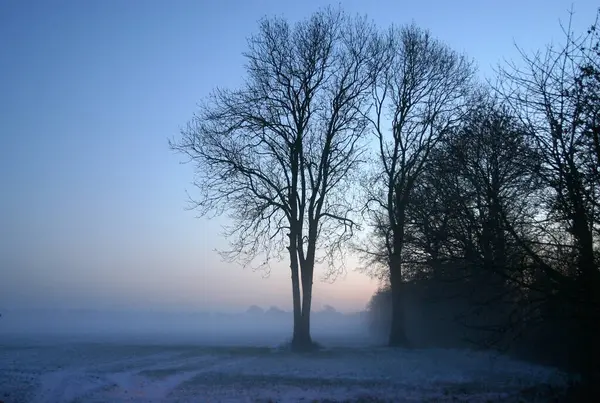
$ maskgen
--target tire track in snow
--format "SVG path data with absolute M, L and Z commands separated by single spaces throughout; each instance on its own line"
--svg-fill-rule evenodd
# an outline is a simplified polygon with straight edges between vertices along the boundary
M 141 364 L 146 364 L 158 360 L 168 358 L 172 358 L 174 354 L 166 353 L 158 353 L 160 354 L 147 355 L 140 357 L 130 357 L 115 361 L 110 361 L 106 363 L 94 364 L 86 366 L 76 366 L 46 373 L 39 377 L 40 386 L 38 388 L 34 398 L 33 403 L 53 403 L 71 400 L 84 397 L 95 391 L 103 389 L 111 385 L 110 381 L 102 373 L 115 367 L 130 366 L 132 365 L 139 368 Z
M 173 391 L 177 389 L 181 384 L 201 374 L 216 372 L 245 365 L 257 357 L 249 357 L 223 362 L 223 357 L 207 356 L 173 359 L 153 365 L 138 366 L 132 370 L 105 374 L 97 372 L 98 367 L 85 367 L 65 369 L 45 374 L 40 378 L 40 386 L 32 403 L 49 403 L 64 402 L 79 399 L 98 399 L 107 398 L 112 402 L 126 401 L 131 402 L 161 402 Z M 161 370 L 164 369 L 174 369 L 173 375 L 158 379 L 140 375 L 146 371 Z M 220 361 L 196 370 L 186 370 L 182 372 L 177 372 L 177 366 L 187 368 L 196 364 L 201 365 L 212 359 L 219 359 Z M 119 364 L 137 363 L 141 361 L 148 361 L 153 357 L 143 357 L 142 359 L 124 360 Z
M 129 372 L 109 375 L 108 378 L 117 385 L 117 388 L 108 393 L 112 399 L 119 398 L 136 399 L 127 401 L 154 402 L 161 402 L 165 400 L 171 392 L 175 391 L 180 385 L 196 377 L 205 373 L 212 373 L 247 365 L 248 363 L 257 359 L 257 357 L 248 357 L 221 362 L 196 370 L 186 371 L 179 373 L 160 379 L 150 379 L 139 374 L 143 371 Z

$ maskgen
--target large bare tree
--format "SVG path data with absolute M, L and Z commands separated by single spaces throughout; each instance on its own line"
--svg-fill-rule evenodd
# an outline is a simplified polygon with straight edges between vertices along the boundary
M 372 93 L 373 110 L 367 116 L 376 136 L 377 151 L 376 166 L 373 177 L 367 185 L 369 218 L 375 230 L 375 248 L 366 246 L 364 251 L 389 269 L 389 277 L 392 293 L 393 307 L 392 322 L 389 340 L 389 345 L 406 345 L 402 300 L 403 268 L 403 250 L 405 245 L 406 211 L 412 191 L 432 151 L 448 131 L 461 117 L 464 113 L 474 71 L 472 63 L 434 38 L 426 31 L 412 25 L 397 29 L 391 29 L 386 42 L 388 53 L 386 67 L 379 75 Z M 380 256 L 381 245 L 385 253 Z
M 598 118 L 600 114 L 600 103 L 597 96 L 600 59 L 598 37 L 595 25 L 582 35 L 575 34 L 569 25 L 564 29 L 565 39 L 562 45 L 548 47 L 545 51 L 532 54 L 521 53 L 521 63 L 502 67 L 499 72 L 500 80 L 496 88 L 528 128 L 540 160 L 539 178 L 546 192 L 541 204 L 544 211 L 535 224 L 551 242 L 546 242 L 547 248 L 540 250 L 528 248 L 528 252 L 543 270 L 543 275 L 551 281 L 562 297 L 562 305 L 569 305 L 569 317 L 576 318 L 580 326 L 581 368 L 586 376 L 598 370 L 599 355 L 590 353 L 597 350 L 597 338 L 600 334 L 600 216 L 600 164 Z M 553 249 L 567 251 L 558 259 L 551 259 Z
M 232 249 L 223 255 L 229 259 L 242 261 L 245 265 L 252 265 L 258 260 L 266 266 L 273 259 L 289 258 L 291 272 L 294 319 L 292 348 L 303 349 L 313 346 L 310 333 L 310 314 L 315 264 L 328 263 L 329 270 L 336 270 L 343 261 L 344 244 L 352 234 L 354 226 L 352 189 L 356 184 L 352 177 L 362 160 L 368 125 L 365 117 L 375 73 L 381 64 L 380 46 L 374 26 L 362 18 L 351 18 L 339 10 L 329 8 L 315 13 L 309 18 L 292 26 L 282 18 L 265 18 L 260 23 L 258 33 L 249 39 L 246 54 L 246 79 L 241 88 L 233 90 L 216 89 L 202 105 L 177 142 L 172 142 L 171 147 L 188 155 L 196 167 L 195 183 L 200 193 L 194 202 L 202 214 L 227 212 L 232 223 L 226 234 L 231 240 Z

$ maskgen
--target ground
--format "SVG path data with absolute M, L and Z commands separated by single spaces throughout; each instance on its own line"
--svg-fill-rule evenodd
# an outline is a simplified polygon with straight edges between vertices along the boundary
M 191 402 L 315 402 L 361 401 L 372 402 L 390 401 L 399 402 L 544 402 L 565 384 L 566 376 L 555 369 L 519 362 L 497 354 L 459 350 L 428 349 L 424 350 L 389 349 L 381 347 L 334 347 L 311 353 L 295 354 L 284 348 L 222 345 L 212 347 L 195 343 L 163 343 L 120 341 L 77 341 L 42 343 L 20 338 L 0 339 L 0 402 L 9 403 Z

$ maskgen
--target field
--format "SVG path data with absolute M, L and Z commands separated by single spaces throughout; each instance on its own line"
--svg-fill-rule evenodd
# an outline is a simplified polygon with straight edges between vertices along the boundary
M 333 338 L 322 337 L 323 344 L 329 347 L 315 353 L 295 354 L 274 344 L 272 339 L 262 343 L 258 340 L 236 345 L 232 340 L 183 339 L 169 340 L 159 337 L 133 338 L 113 336 L 68 338 L 63 336 L 20 336 L 0 334 L 0 401 L 5 403 L 130 402 L 315 402 L 359 401 L 374 402 L 386 401 L 409 402 L 544 402 L 567 382 L 565 375 L 553 369 L 516 361 L 497 354 L 459 350 L 391 350 L 377 346 L 361 347 L 336 342 Z

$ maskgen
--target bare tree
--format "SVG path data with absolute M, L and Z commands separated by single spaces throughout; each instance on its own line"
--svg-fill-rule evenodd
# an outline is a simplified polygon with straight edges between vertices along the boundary
M 389 345 L 407 345 L 402 308 L 403 252 L 405 246 L 406 210 L 412 192 L 432 151 L 448 131 L 463 115 L 474 69 L 469 61 L 432 37 L 428 32 L 412 25 L 398 29 L 392 29 L 387 40 L 389 62 L 386 69 L 380 73 L 372 94 L 374 108 L 368 117 L 376 136 L 377 151 L 376 164 L 372 179 L 367 185 L 369 217 L 375 231 L 375 248 L 363 247 L 363 252 L 374 257 L 375 262 L 383 262 L 389 270 L 389 277 L 393 298 L 393 313 Z M 385 252 L 379 255 L 382 245 Z
M 546 190 L 542 203 L 545 214 L 538 217 L 537 226 L 546 233 L 544 237 L 554 239 L 551 249 L 569 251 L 561 256 L 570 256 L 570 264 L 564 265 L 564 259 L 552 260 L 547 248 L 542 251 L 527 247 L 528 254 L 542 267 L 545 276 L 555 283 L 564 299 L 572 308 L 570 316 L 576 317 L 582 328 L 579 333 L 582 349 L 582 370 L 588 375 L 597 370 L 598 356 L 590 353 L 595 350 L 596 339 L 600 333 L 600 265 L 598 252 L 600 217 L 598 211 L 600 196 L 600 184 L 598 150 L 598 119 L 600 108 L 597 95 L 598 69 L 600 58 L 595 26 L 581 36 L 575 35 L 570 25 L 564 29 L 566 42 L 558 47 L 549 46 L 546 51 L 528 55 L 521 51 L 522 65 L 513 64 L 500 69 L 500 79 L 497 90 L 527 126 L 541 161 L 539 176 Z
M 521 333 L 528 312 L 522 304 L 532 286 L 529 280 L 531 274 L 523 248 L 512 236 L 511 231 L 519 235 L 520 241 L 531 240 L 530 224 L 541 211 L 537 202 L 541 192 L 541 186 L 537 177 L 539 170 L 539 160 L 526 129 L 507 107 L 488 97 L 475 105 L 464 118 L 456 133 L 443 143 L 444 153 L 437 156 L 437 170 L 427 176 L 441 194 L 439 198 L 444 205 L 453 208 L 449 221 L 452 229 L 442 244 L 461 245 L 463 267 L 457 274 L 469 289 L 469 310 L 462 315 L 463 323 L 471 328 L 483 331 L 481 342 L 497 344 L 503 341 L 508 342 Z M 505 222 L 510 223 L 511 232 L 507 229 Z
M 249 39 L 249 50 L 245 53 L 247 77 L 243 86 L 236 90 L 215 90 L 183 132 L 180 141 L 171 143 L 171 147 L 188 155 L 196 167 L 195 184 L 201 193 L 195 204 L 202 214 L 228 212 L 232 223 L 225 234 L 232 239 L 231 248 L 224 256 L 251 266 L 257 261 L 268 267 L 272 259 L 282 259 L 287 252 L 290 262 L 294 316 L 293 348 L 311 348 L 310 315 L 315 264 L 327 263 L 330 271 L 335 272 L 343 261 L 344 243 L 352 236 L 354 227 L 352 189 L 355 183 L 352 177 L 362 161 L 368 124 L 364 116 L 376 71 L 381 62 L 380 47 L 374 27 L 363 18 L 351 18 L 340 11 L 329 8 L 315 13 L 309 18 L 292 26 L 284 19 L 270 18 L 261 20 L 258 33 Z

